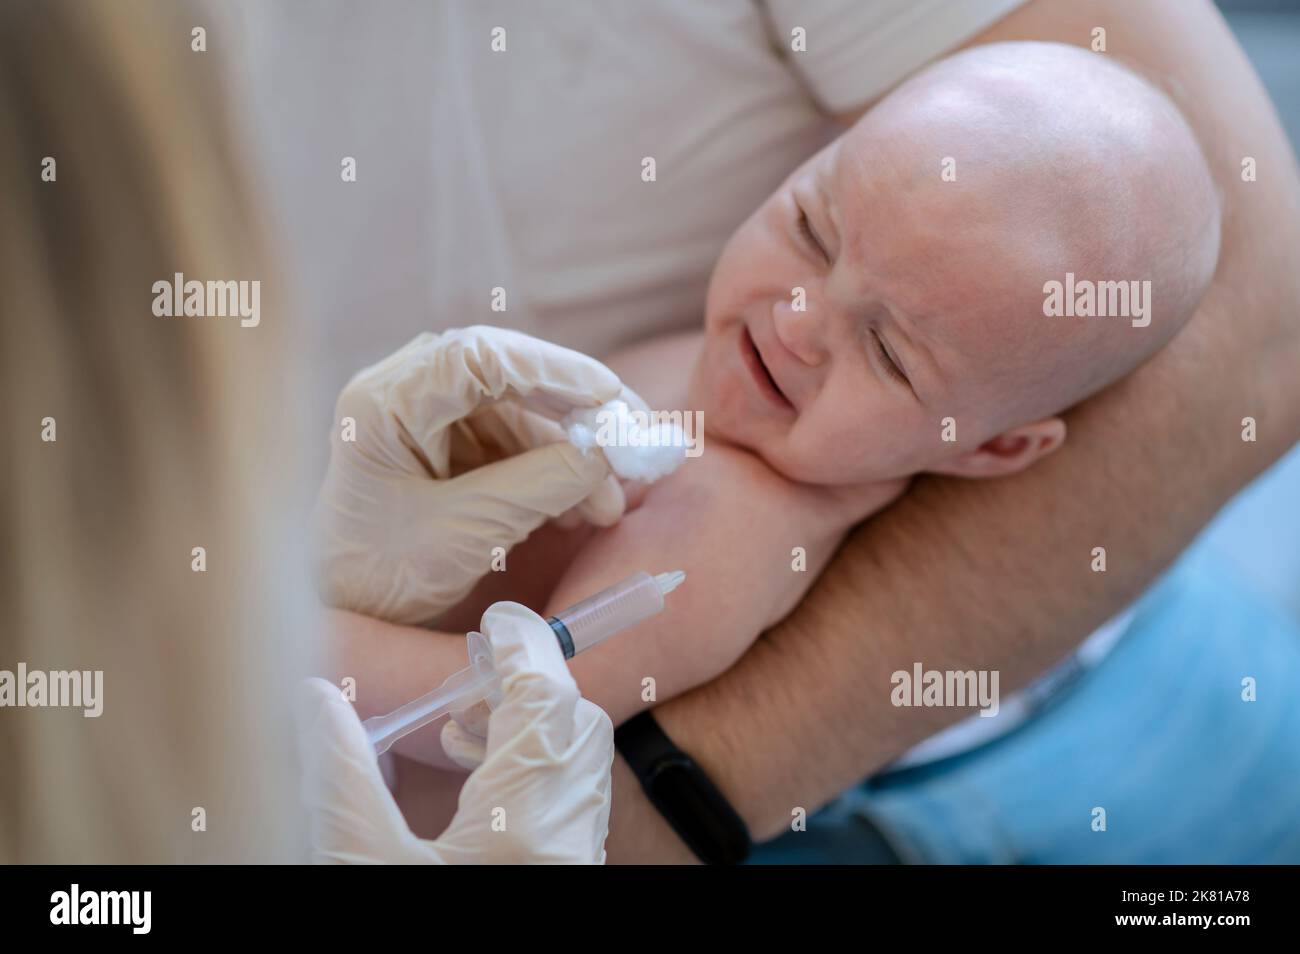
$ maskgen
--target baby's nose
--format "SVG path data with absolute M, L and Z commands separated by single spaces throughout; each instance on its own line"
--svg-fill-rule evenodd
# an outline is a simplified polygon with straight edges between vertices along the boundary
M 821 323 L 806 296 L 792 296 L 791 300 L 781 299 L 775 303 L 772 313 L 775 333 L 779 341 L 805 364 L 815 367 L 822 363 L 826 355 L 823 343 Z

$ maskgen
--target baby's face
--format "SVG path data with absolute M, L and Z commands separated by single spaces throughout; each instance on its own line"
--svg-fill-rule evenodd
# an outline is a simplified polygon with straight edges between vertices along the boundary
M 715 267 L 707 297 L 705 348 L 692 385 L 708 431 L 753 451 L 790 479 L 819 484 L 863 483 L 931 471 L 978 476 L 1010 473 L 1060 443 L 1064 427 L 1052 416 L 1125 374 L 1177 332 L 1213 275 L 1218 246 L 1218 206 L 1212 178 L 1190 130 L 1166 98 L 1105 57 L 1056 44 L 1000 44 L 960 53 L 904 83 L 845 133 L 795 171 L 731 237 Z M 1045 283 L 1064 281 L 1067 272 L 1113 282 L 1149 279 L 1157 304 L 1151 326 L 1132 330 L 1123 319 L 1068 319 L 1044 316 Z M 955 421 L 956 443 L 944 440 L 948 417 Z
M 858 483 L 916 473 L 951 455 L 954 445 L 941 441 L 942 418 L 956 417 L 962 444 L 984 442 L 1010 423 L 999 411 L 1033 382 L 1006 380 L 1007 349 L 1032 347 L 1014 321 L 987 321 L 991 313 L 1042 308 L 1041 281 L 1034 274 L 1034 246 L 1047 232 L 1031 218 L 1042 211 L 998 202 L 978 189 L 940 180 L 941 141 L 917 115 L 899 122 L 882 105 L 794 172 L 730 239 L 713 272 L 706 309 L 706 344 L 694 385 L 708 428 L 721 437 L 749 448 L 790 479 L 822 484 Z M 804 289 L 804 310 L 795 309 L 796 288 Z

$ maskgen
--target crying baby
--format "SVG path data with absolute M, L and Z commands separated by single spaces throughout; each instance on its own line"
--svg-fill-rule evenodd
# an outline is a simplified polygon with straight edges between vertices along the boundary
M 1219 249 L 1220 205 L 1205 158 L 1183 116 L 1158 89 L 1105 56 L 1057 44 L 1009 43 L 978 47 L 945 59 L 909 79 L 795 172 L 732 234 L 712 273 L 702 331 L 644 342 L 606 361 L 651 407 L 700 411 L 709 442 L 704 452 L 632 497 L 625 517 L 610 529 L 545 527 L 511 553 L 508 573 L 492 574 L 463 607 L 470 627 L 492 598 L 514 598 L 546 614 L 641 570 L 684 569 L 688 579 L 662 614 L 572 661 L 582 694 L 606 709 L 616 723 L 718 675 L 797 604 L 848 531 L 897 497 L 917 473 L 993 479 L 1028 468 L 1067 440 L 1062 412 L 1131 372 L 1167 343 L 1194 313 L 1214 274 Z M 1116 289 L 1140 282 L 1141 300 L 1111 294 L 1111 308 L 1063 311 L 1050 302 L 1066 281 Z

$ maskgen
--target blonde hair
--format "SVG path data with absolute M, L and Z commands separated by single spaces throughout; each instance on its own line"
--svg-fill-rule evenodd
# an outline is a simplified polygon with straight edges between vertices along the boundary
M 283 312 L 219 95 L 219 57 L 191 50 L 191 28 L 205 21 L 185 4 L 47 1 L 0 6 L 0 186 L 6 197 L 0 223 L 0 385 L 9 439 L 0 481 L 0 669 L 103 671 L 103 713 L 87 719 L 79 708 L 0 708 L 0 862 L 256 861 L 305 857 L 294 788 L 292 734 L 285 706 L 301 667 L 306 585 L 279 547 L 287 514 L 279 494 L 293 458 L 294 425 L 281 365 Z M 237 318 L 155 317 L 152 286 L 178 273 L 201 280 L 262 280 L 261 324 L 244 329 Z M 56 181 L 41 181 L 45 156 L 56 161 Z M 206 572 L 193 570 L 196 546 L 206 550 Z M 56 441 L 42 440 L 46 419 L 53 419 Z

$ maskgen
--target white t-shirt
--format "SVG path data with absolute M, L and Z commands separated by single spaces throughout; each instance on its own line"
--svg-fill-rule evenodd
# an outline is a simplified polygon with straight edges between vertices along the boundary
M 342 0 L 235 0 L 227 54 L 242 62 L 254 136 L 250 150 L 263 162 L 268 194 L 309 334 L 303 348 L 317 378 L 314 404 L 324 427 L 338 390 L 352 374 L 424 331 L 484 322 L 511 326 L 599 356 L 651 334 L 699 325 L 709 273 L 726 238 L 796 166 L 836 133 L 825 117 L 860 109 L 917 69 L 1000 18 L 1023 0 L 604 0 L 595 4 L 564 0 L 444 2 L 389 0 L 379 6 Z M 494 287 L 505 288 L 507 311 L 490 310 Z M 343 158 L 356 159 L 356 182 L 343 182 Z M 642 181 L 643 158 L 654 157 L 656 181 Z M 791 52 L 794 29 L 805 30 L 806 52 Z M 504 29 L 505 52 L 493 52 L 493 29 Z

